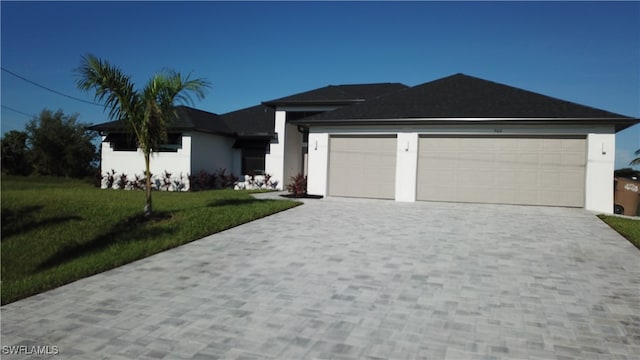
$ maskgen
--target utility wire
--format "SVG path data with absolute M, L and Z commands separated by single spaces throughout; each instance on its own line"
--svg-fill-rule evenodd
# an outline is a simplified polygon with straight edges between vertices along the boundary
M 77 98 L 63 93 L 52 89 L 37 83 L 17 74 L 3 67 L 0 67 L 2 71 L 4 71 L 24 81 L 41 88 L 54 93 L 74 100 L 93 105 L 100 106 L 102 107 L 103 105 L 93 102 Z
M 33 117 L 37 117 L 35 115 L 26 113 L 19 110 L 14 109 L 10 107 L 4 105 L 0 105 L 1 107 L 6 109 L 17 113 L 31 118 Z

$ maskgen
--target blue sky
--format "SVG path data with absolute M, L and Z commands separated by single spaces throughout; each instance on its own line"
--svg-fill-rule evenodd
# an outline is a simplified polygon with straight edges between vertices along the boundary
M 212 83 L 205 99 L 194 103 L 195 107 L 217 113 L 223 113 L 254 105 L 261 102 L 332 84 L 398 82 L 413 86 L 457 73 L 462 73 L 629 116 L 640 117 L 640 2 L 128 2 L 15 2 L 1 1 L 1 66 L 40 84 L 77 98 L 93 101 L 92 95 L 76 90 L 74 71 L 83 54 L 92 53 L 117 65 L 141 86 L 157 71 L 167 68 L 205 78 Z M 80 102 L 38 88 L 3 71 L 1 75 L 1 131 L 22 130 L 29 117 L 9 109 L 36 115 L 44 108 L 79 114 L 79 121 L 96 124 L 110 120 L 101 107 Z M 640 124 L 617 134 L 616 168 L 626 167 L 634 149 L 640 148 Z

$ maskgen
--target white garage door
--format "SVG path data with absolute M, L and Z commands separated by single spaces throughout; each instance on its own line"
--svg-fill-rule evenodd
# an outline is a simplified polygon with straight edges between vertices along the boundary
M 328 191 L 330 196 L 362 197 L 369 198 L 394 199 L 395 195 L 396 147 L 396 136 L 331 136 L 330 141 Z
M 584 207 L 585 168 L 586 160 L 586 140 L 582 138 L 490 137 L 421 137 L 419 141 L 418 173 L 417 184 L 417 200 L 495 203 Z

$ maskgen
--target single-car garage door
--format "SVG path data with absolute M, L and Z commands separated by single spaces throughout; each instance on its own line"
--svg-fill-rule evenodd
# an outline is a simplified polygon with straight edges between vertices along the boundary
M 586 162 L 586 138 L 534 137 L 469 137 L 421 137 L 419 141 L 417 192 L 417 200 L 473 202 L 538 205 L 584 207 L 585 166 Z
M 330 139 L 328 192 L 330 196 L 340 196 L 391 199 L 395 198 L 396 147 L 396 136 L 332 136 Z

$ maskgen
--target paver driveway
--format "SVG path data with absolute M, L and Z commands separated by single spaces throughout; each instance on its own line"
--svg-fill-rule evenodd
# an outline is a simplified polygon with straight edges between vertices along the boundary
M 371 359 L 632 359 L 640 358 L 640 252 L 590 213 L 579 209 L 440 203 L 397 203 L 390 201 L 329 199 L 309 201 L 303 206 L 217 234 L 168 252 L 2 307 L 2 358 L 16 358 L 7 355 L 12 346 L 40 346 L 64 359 L 124 358 L 129 359 L 304 358 Z

